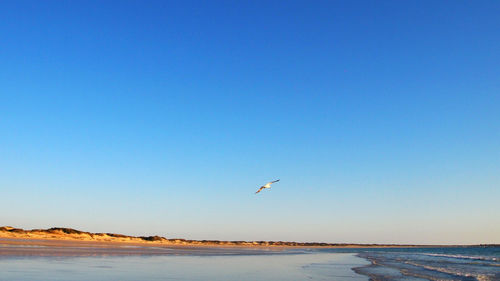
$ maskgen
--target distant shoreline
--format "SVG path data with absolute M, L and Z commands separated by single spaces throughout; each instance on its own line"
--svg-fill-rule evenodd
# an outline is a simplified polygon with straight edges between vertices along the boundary
M 81 242 L 82 245 L 88 244 L 93 246 L 100 245 L 114 245 L 121 244 L 128 245 L 153 246 L 178 246 L 201 247 L 277 247 L 310 248 L 315 247 L 324 248 L 394 248 L 417 247 L 443 247 L 500 246 L 487 244 L 483 245 L 416 245 L 394 244 L 367 244 L 345 243 L 298 242 L 270 241 L 230 241 L 208 240 L 169 239 L 159 236 L 132 236 L 120 234 L 108 233 L 96 233 L 86 232 L 69 228 L 56 228 L 25 230 L 8 226 L 0 227 L 0 238 L 3 238 L 0 243 L 15 244 L 25 244 L 27 243 L 37 245 L 47 243 L 52 244 L 47 241 L 54 241 Z

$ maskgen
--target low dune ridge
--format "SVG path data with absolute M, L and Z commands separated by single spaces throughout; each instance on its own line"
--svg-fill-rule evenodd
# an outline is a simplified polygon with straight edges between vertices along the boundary
M 136 243 L 147 242 L 166 242 L 167 238 L 156 236 L 141 236 L 137 237 L 111 233 L 94 233 L 82 231 L 70 228 L 57 227 L 46 229 L 37 229 L 27 230 L 6 226 L 4 227 L 0 227 L 0 237 L 5 238 L 28 239 L 45 239 L 68 240 L 93 241 L 98 242 L 132 242 Z
M 258 246 L 271 247 L 275 246 L 282 247 L 412 247 L 417 245 L 374 244 L 329 243 L 309 242 L 295 242 L 273 241 L 230 241 L 208 240 L 190 240 L 177 238 L 169 239 L 159 236 L 130 236 L 121 234 L 107 233 L 94 233 L 82 231 L 70 228 L 59 227 L 55 227 L 47 229 L 38 229 L 26 230 L 9 226 L 0 227 L 0 238 L 15 239 L 48 240 L 82 241 L 91 242 L 108 242 L 129 243 L 152 244 L 177 245 L 196 246 L 240 246 L 249 247 Z

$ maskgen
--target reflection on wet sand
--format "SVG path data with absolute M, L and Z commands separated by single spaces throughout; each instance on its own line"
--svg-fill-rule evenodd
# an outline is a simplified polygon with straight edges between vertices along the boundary
M 351 268 L 368 264 L 364 260 L 347 253 L 323 253 L 313 250 L 281 248 L 181 247 L 147 247 L 138 245 L 78 243 L 63 241 L 41 241 L 27 245 L 21 241 L 10 241 L 0 240 L 0 281 L 28 281 L 59 280 L 72 281 L 95 280 L 109 281 L 114 280 L 128 281 L 137 280 L 223 280 L 271 280 L 275 281 L 286 280 L 336 280 L 367 281 L 366 277 L 356 274 Z

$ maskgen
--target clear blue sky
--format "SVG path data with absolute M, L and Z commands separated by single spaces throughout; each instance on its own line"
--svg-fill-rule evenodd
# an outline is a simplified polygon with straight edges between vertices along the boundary
M 88 231 L 205 239 L 401 243 L 500 243 L 500 1 L 57 1 L 1 1 L 0 12 L 0 224 L 35 229 L 62 225 Z M 272 189 L 253 195 L 260 185 L 280 177 Z

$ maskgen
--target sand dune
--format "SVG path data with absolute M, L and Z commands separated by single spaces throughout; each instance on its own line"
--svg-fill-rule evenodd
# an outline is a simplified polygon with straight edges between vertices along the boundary
M 26 230 L 6 226 L 8 227 L 0 227 L 0 237 L 5 238 L 27 239 L 72 240 L 86 241 L 103 242 L 131 242 L 135 243 L 154 242 L 172 242 L 162 237 L 156 236 L 138 237 L 109 233 L 93 233 L 81 231 L 69 228 L 60 228 L 40 229 Z
M 0 238 L 34 240 L 54 240 L 92 242 L 104 242 L 142 244 L 146 245 L 150 244 L 200 246 L 246 246 L 244 247 L 261 246 L 267 247 L 274 246 L 299 247 L 397 247 L 398 245 L 362 244 L 319 243 L 313 242 L 308 243 L 296 242 L 270 241 L 229 241 L 207 240 L 168 239 L 164 237 L 156 236 L 132 236 L 110 233 L 96 233 L 86 232 L 69 228 L 56 227 L 48 229 L 39 229 L 25 230 L 8 226 L 0 227 Z

